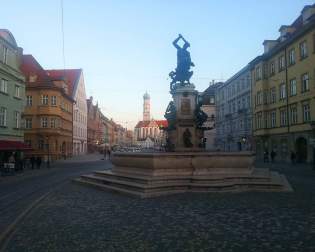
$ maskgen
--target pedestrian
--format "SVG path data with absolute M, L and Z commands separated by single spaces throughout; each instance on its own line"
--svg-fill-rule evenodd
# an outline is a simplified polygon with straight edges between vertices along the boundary
M 269 153 L 267 149 L 264 151 L 264 163 L 269 162 Z
M 35 158 L 33 154 L 30 159 L 31 164 L 31 168 L 33 171 L 35 163 Z
M 40 156 L 39 155 L 36 159 L 37 170 L 38 169 L 40 169 L 41 165 L 41 163 L 42 161 Z
M 270 155 L 271 157 L 271 162 L 274 163 L 275 155 L 276 157 L 276 152 L 273 150 L 272 150 Z
M 291 151 L 291 160 L 292 164 L 295 164 L 296 160 L 296 155 L 294 151 Z
M 107 151 L 108 159 L 110 159 L 111 153 L 110 147 Z

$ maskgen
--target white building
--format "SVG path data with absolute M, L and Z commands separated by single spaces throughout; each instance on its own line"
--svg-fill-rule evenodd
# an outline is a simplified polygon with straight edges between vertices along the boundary
M 87 153 L 87 108 L 85 87 L 84 78 L 82 69 L 67 69 L 65 70 L 48 70 L 49 75 L 52 77 L 61 77 L 65 78 L 68 85 L 69 92 L 75 102 L 73 106 L 73 155 L 82 155 Z
M 206 113 L 208 117 L 206 122 L 204 123 L 203 127 L 208 128 L 204 131 L 205 149 L 211 151 L 216 150 L 215 142 L 216 138 L 215 116 L 216 114 L 215 95 L 215 91 L 217 87 L 218 87 L 223 83 L 219 82 L 211 85 L 202 93 L 202 104 L 201 109 Z
M 150 97 L 148 93 L 146 92 L 143 97 L 144 100 L 143 105 L 143 120 L 138 122 L 134 130 L 134 142 L 138 145 L 142 146 L 144 148 L 151 148 L 155 146 L 160 146 L 165 143 L 165 136 L 164 131 L 160 128 L 164 128 L 168 126 L 167 120 L 155 120 L 150 118 Z

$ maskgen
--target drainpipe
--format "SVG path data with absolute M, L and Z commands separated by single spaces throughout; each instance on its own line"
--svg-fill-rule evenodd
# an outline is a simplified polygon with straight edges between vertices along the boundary
M 288 75 L 287 52 L 287 48 L 286 45 L 284 49 L 285 51 L 285 74 L 286 92 L 286 102 L 287 120 L 287 129 L 288 135 L 289 137 L 288 138 L 291 143 L 293 142 L 292 140 L 292 136 L 290 134 L 290 123 L 291 117 L 289 113 L 289 90 Z M 290 150 L 287 151 L 291 152 L 291 147 L 290 145 Z M 279 147 L 282 148 L 282 147 L 283 146 Z M 290 140 L 291 138 L 291 142 Z

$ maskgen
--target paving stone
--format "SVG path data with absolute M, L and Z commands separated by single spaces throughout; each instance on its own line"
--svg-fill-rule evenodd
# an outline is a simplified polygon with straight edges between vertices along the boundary
M 274 169 L 282 169 L 297 191 L 291 193 L 265 193 L 259 192 L 199 194 L 189 193 L 149 199 L 140 199 L 106 191 L 102 191 L 70 183 L 57 190 L 41 203 L 20 225 L 7 247 L 7 251 L 37 251 L 234 251 L 312 251 L 315 247 L 315 241 L 310 222 L 313 217 L 311 202 L 315 194 L 315 172 L 305 166 L 289 167 L 280 165 Z

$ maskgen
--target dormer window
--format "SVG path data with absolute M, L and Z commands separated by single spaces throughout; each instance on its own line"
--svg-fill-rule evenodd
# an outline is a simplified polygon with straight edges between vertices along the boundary
M 32 83 L 37 81 L 37 75 L 35 74 L 30 74 L 29 78 L 29 82 Z
M 62 88 L 63 88 L 64 91 L 67 95 L 68 92 L 68 88 L 66 84 L 63 84 Z

